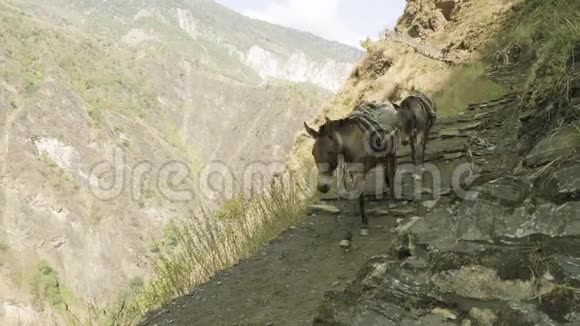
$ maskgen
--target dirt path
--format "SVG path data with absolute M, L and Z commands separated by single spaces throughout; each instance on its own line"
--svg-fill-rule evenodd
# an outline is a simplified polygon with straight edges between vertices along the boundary
M 385 251 L 395 235 L 391 231 L 396 224 L 396 219 L 384 216 L 371 217 L 371 235 L 365 238 L 355 237 L 352 251 L 346 254 L 338 245 L 342 237 L 344 228 L 348 225 L 353 209 L 349 202 L 336 205 L 343 210 L 343 214 L 335 215 L 319 215 L 307 218 L 304 222 L 283 234 L 269 245 L 261 250 L 256 257 L 242 262 L 230 270 L 222 273 L 209 283 L 197 289 L 190 295 L 176 300 L 166 309 L 155 312 L 144 325 L 310 325 L 316 309 L 324 292 L 330 288 L 340 288 L 345 286 L 347 281 L 353 279 L 361 265 L 371 257 Z M 385 205 L 384 201 L 369 204 L 370 208 Z M 356 219 L 355 228 L 359 227 Z
M 371 235 L 364 238 L 355 235 L 352 251 L 348 253 L 338 247 L 348 225 L 354 221 L 353 231 L 357 232 L 360 222 L 354 203 L 341 201 L 331 203 L 342 210 L 339 215 L 323 214 L 307 217 L 305 221 L 286 232 L 260 251 L 256 257 L 242 262 L 231 269 L 223 272 L 208 283 L 194 290 L 190 295 L 177 299 L 168 306 L 149 314 L 142 326 L 159 325 L 311 325 L 324 293 L 330 289 L 340 290 L 348 286 L 348 282 L 354 279 L 361 266 L 374 256 L 384 254 L 397 236 L 395 229 L 399 223 L 408 223 L 414 216 L 427 216 L 425 205 L 433 197 L 428 196 L 409 203 L 387 200 L 370 202 L 367 208 L 370 212 Z M 483 161 L 487 155 L 493 155 L 493 146 L 488 145 L 477 147 L 472 143 L 478 139 L 475 129 L 485 129 L 483 122 L 491 113 L 512 104 L 517 99 L 512 94 L 496 101 L 472 105 L 463 115 L 449 119 L 442 119 L 433 131 L 426 157 L 428 162 L 436 165 L 441 174 L 442 189 L 450 189 L 451 174 L 459 164 L 473 164 L 475 160 Z M 414 193 L 409 176 L 403 184 L 404 196 Z M 408 151 L 404 151 L 400 154 L 403 165 L 408 159 Z M 430 187 L 430 181 L 426 180 L 426 187 Z

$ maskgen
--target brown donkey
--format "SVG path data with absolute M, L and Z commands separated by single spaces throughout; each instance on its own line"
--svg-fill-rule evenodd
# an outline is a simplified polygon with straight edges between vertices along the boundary
M 400 127 L 402 132 L 407 138 L 402 141 L 403 145 L 410 144 L 412 158 L 413 162 L 417 168 L 422 169 L 424 163 L 426 146 L 429 139 L 429 135 L 432 128 L 436 121 L 436 113 L 437 109 L 435 103 L 427 96 L 419 92 L 415 92 L 400 103 L 396 108 L 398 111 Z M 416 173 L 415 178 L 420 179 L 422 174 Z
M 368 173 L 379 164 L 386 163 L 386 181 L 390 188 L 393 196 L 397 161 L 396 152 L 399 141 L 399 135 L 397 111 L 391 105 L 363 102 L 346 119 L 328 121 L 317 131 L 305 124 L 306 131 L 315 139 L 312 153 L 317 166 L 319 176 L 318 181 L 318 190 L 323 193 L 327 193 L 330 189 L 334 173 L 342 159 L 347 166 L 355 167 L 355 171 L 360 173 L 358 180 L 364 181 Z M 356 192 L 358 196 L 359 204 L 362 220 L 361 235 L 368 236 L 368 220 L 364 206 L 364 182 L 358 182 Z M 345 240 L 340 244 L 348 247 L 353 234 L 349 231 Z

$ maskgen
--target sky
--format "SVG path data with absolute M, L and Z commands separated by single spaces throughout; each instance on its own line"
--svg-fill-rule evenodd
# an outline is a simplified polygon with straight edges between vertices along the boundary
M 375 38 L 387 27 L 393 27 L 397 19 L 403 12 L 407 0 L 218 0 L 216 1 L 247 16 L 280 25 L 286 26 L 313 33 L 324 38 L 359 47 L 359 42 L 367 37 Z

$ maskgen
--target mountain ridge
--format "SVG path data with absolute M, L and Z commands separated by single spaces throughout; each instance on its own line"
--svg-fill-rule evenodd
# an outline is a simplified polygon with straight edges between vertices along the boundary
M 150 43 L 160 42 L 215 69 L 232 77 L 255 83 L 267 82 L 271 79 L 281 79 L 297 82 L 310 82 L 333 92 L 338 90 L 350 72 L 353 63 L 362 56 L 362 52 L 355 48 L 332 41 L 325 40 L 310 33 L 280 26 L 246 17 L 218 3 L 202 0 L 178 0 L 160 3 L 153 1 L 141 0 L 128 3 L 123 1 L 87 1 L 77 0 L 72 2 L 57 0 L 47 2 L 36 0 L 13 0 L 14 4 L 33 12 L 40 16 L 50 17 L 58 23 L 75 26 L 86 32 L 129 44 L 133 46 L 145 46 Z M 309 73 L 302 71 L 294 73 L 295 66 L 305 63 L 311 68 Z
M 207 47 L 209 56 L 187 50 L 197 42 L 185 30 L 195 30 L 175 19 L 170 25 L 154 18 L 146 22 L 163 36 L 160 41 L 142 42 L 139 30 L 128 36 L 137 43 L 127 42 L 127 35 L 135 26 L 123 25 L 106 1 L 74 1 L 83 5 L 100 4 L 104 13 L 114 13 L 109 18 L 94 11 L 68 7 L 70 3 L 58 0 L 48 1 L 0 1 L 0 184 L 0 308 L 0 324 L 5 325 L 64 324 L 68 316 L 65 310 L 83 311 L 89 302 L 104 306 L 146 282 L 159 254 L 173 250 L 172 223 L 186 219 L 209 228 L 219 228 L 225 223 L 196 213 L 219 207 L 228 197 L 211 198 L 203 193 L 195 193 L 191 201 L 172 200 L 164 195 L 158 181 L 160 170 L 170 162 L 180 162 L 189 172 L 182 185 L 196 190 L 202 170 L 212 161 L 227 163 L 233 178 L 239 178 L 247 166 L 254 162 L 274 163 L 284 159 L 302 125 L 330 95 L 329 91 L 307 80 L 289 81 L 284 74 L 262 79 L 257 72 L 236 59 L 235 50 L 207 40 L 200 44 Z M 97 184 L 114 182 L 117 172 L 130 176 L 143 162 L 152 166 L 134 190 L 129 182 L 122 184 L 120 193 L 109 201 L 99 198 L 92 187 Z M 91 171 L 100 162 L 110 162 L 112 173 L 95 176 Z M 121 30 L 115 38 L 92 29 L 95 25 L 104 31 Z M 338 70 L 340 78 L 329 78 L 334 85 L 340 84 L 347 74 Z M 123 161 L 115 160 L 115 150 L 120 151 Z M 145 2 L 116 2 L 128 6 Z M 275 171 L 266 171 L 268 179 Z

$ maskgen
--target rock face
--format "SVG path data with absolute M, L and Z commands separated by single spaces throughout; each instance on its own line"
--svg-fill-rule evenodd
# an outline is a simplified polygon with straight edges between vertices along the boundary
M 574 165 L 556 172 L 554 175 L 554 178 L 556 182 L 557 192 L 558 195 L 565 198 L 580 199 L 580 165 Z
M 580 134 L 575 127 L 572 126 L 553 135 L 550 135 L 541 140 L 530 152 L 526 157 L 525 162 L 527 166 L 532 167 L 543 165 L 551 162 L 574 154 L 578 152 L 580 148 Z
M 406 31 L 408 35 L 414 38 L 422 38 L 433 32 L 439 31 L 445 28 L 449 21 L 451 21 L 461 8 L 462 0 L 439 0 L 435 1 L 425 0 L 409 0 L 404 13 L 397 25 L 397 30 L 400 32 Z
M 286 58 L 255 45 L 249 49 L 247 53 L 243 58 L 243 62 L 258 73 L 264 81 L 275 80 L 286 80 L 296 82 L 308 82 L 322 87 L 333 92 L 337 92 L 343 85 L 345 78 L 352 71 L 353 64 L 348 62 L 340 62 L 330 59 L 317 62 L 304 52 L 295 52 Z
M 462 1 L 456 0 L 436 0 L 435 3 L 436 8 L 440 10 L 438 11 L 443 15 L 446 20 L 451 20 L 456 13 L 456 11 L 458 8 L 458 3 Z

